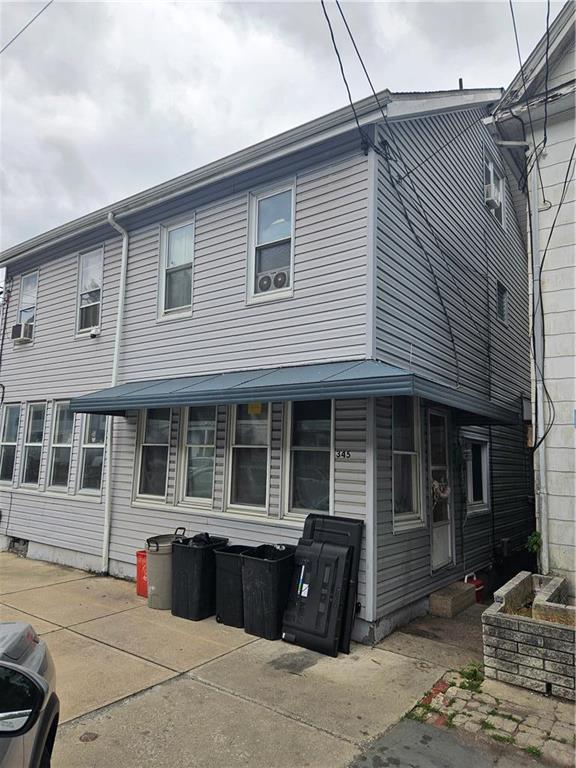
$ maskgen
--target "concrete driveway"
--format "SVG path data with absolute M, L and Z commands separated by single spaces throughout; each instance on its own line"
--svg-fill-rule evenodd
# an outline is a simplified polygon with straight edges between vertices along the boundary
M 44 638 L 55 659 L 63 721 L 57 741 L 53 764 L 59 768 L 98 768 L 114 764 L 127 768 L 147 766 L 244 766 L 252 768 L 334 768 L 348 765 L 365 745 L 398 721 L 451 665 L 452 658 L 431 662 L 427 654 L 402 655 L 397 648 L 354 646 L 351 654 L 334 659 L 279 642 L 268 642 L 209 620 L 193 622 L 173 617 L 169 612 L 149 610 L 144 600 L 135 596 L 135 584 L 0 553 L 0 620 L 28 620 Z

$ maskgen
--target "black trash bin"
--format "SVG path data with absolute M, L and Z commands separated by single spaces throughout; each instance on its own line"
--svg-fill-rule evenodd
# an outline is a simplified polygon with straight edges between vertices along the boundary
M 247 633 L 271 640 L 279 639 L 281 635 L 282 617 L 287 603 L 294 564 L 295 547 L 287 545 L 261 545 L 250 552 L 242 555 L 242 574 L 244 609 L 244 628 Z
M 242 576 L 242 554 L 252 552 L 257 548 L 243 545 L 230 545 L 215 551 L 216 569 L 216 617 L 217 621 L 226 625 L 240 628 L 244 626 L 244 614 Z
M 228 538 L 213 537 L 206 533 L 202 533 L 190 538 L 184 538 L 173 543 L 172 560 L 172 606 L 171 611 L 173 615 L 192 620 L 201 620 L 215 614 L 215 550 L 227 545 Z

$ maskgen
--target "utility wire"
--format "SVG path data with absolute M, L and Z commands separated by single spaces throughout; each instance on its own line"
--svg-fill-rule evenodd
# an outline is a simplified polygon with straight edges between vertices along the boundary
M 455 338 L 449 315 L 442 296 L 435 271 L 429 255 L 414 227 L 410 218 L 404 201 L 394 181 L 390 163 L 389 152 L 380 148 L 368 137 L 370 147 L 381 157 L 385 159 L 392 187 L 396 194 L 405 218 L 417 244 L 421 249 L 425 257 L 434 282 L 436 292 L 446 320 L 453 350 L 456 372 L 456 381 L 459 386 L 459 363 Z M 356 113 L 345 71 L 335 38 L 331 22 L 325 6 L 324 0 L 320 0 L 325 18 L 329 29 L 332 42 L 340 67 L 341 74 L 345 85 L 351 107 L 356 118 Z M 362 63 L 363 69 L 367 75 L 371 88 L 387 125 L 388 123 L 386 114 L 379 101 L 364 64 Z M 338 7 L 359 58 L 361 57 L 339 3 L 337 2 Z M 361 137 L 365 140 L 367 136 L 360 127 L 358 119 L 356 120 Z M 391 134 L 396 147 L 395 137 Z
M 461 300 L 480 339 L 484 342 L 484 338 L 478 328 L 476 321 L 469 308 L 462 294 L 459 283 L 455 278 L 451 270 L 450 261 L 446 256 L 435 230 L 429 218 L 422 200 L 411 178 L 410 186 L 420 209 L 422 217 L 431 233 L 446 268 Z M 406 170 L 407 165 L 393 131 L 387 115 L 380 102 L 376 91 L 345 15 L 339 1 L 335 0 L 338 9 L 369 84 L 376 102 L 380 110 L 393 143 L 393 148 L 397 156 L 401 161 Z M 385 152 L 384 160 L 386 161 L 391 183 L 402 207 L 410 228 L 423 250 L 425 250 L 423 244 L 414 231 L 407 210 L 401 197 L 401 193 L 394 181 L 388 152 Z M 439 291 L 439 296 L 446 318 L 451 333 L 452 331 L 449 317 Z M 408 171 L 404 176 L 397 178 L 398 184 L 413 171 Z M 431 271 L 433 271 L 431 262 L 429 264 Z M 474 121 L 476 123 L 483 115 L 479 119 Z M 434 274 L 435 283 L 436 278 Z
M 524 94 L 533 146 L 536 150 L 536 144 L 534 128 L 530 107 L 530 102 L 527 91 L 527 86 L 521 53 L 513 3 L 513 0 L 509 0 L 509 4 L 512 20 L 516 47 L 522 81 L 524 90 Z M 536 165 L 543 197 L 543 202 L 550 208 L 550 204 L 545 195 L 545 191 L 539 161 L 538 154 L 536 151 L 535 156 L 535 161 Z
M 0 55 L 36 20 L 55 0 L 49 0 L 37 14 L 15 35 L 0 49 Z
M 567 196 L 571 173 L 573 172 L 573 164 L 576 152 L 576 143 L 572 149 L 563 183 L 562 191 L 560 197 L 558 207 L 551 226 L 544 251 L 540 262 L 538 288 L 538 298 L 535 304 L 533 312 L 532 327 L 534 351 L 535 353 L 535 345 L 534 324 L 537 313 L 539 309 L 541 314 L 542 329 L 544 330 L 544 316 L 542 284 L 542 273 L 544 265 L 561 209 Z M 552 415 L 550 420 L 540 439 L 534 446 L 533 451 L 536 451 L 544 441 L 552 428 L 555 421 L 556 412 L 554 403 L 547 389 L 544 376 L 545 362 L 545 333 L 543 333 L 542 366 L 539 366 L 536 361 L 536 355 L 534 354 L 535 365 L 542 381 L 544 391 L 547 398 Z

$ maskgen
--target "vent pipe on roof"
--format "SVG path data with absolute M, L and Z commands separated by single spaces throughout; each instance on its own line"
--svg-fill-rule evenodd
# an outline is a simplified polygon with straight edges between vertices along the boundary
M 117 385 L 118 373 L 125 301 L 129 236 L 128 231 L 118 224 L 113 213 L 109 212 L 107 216 L 107 221 L 122 237 L 122 245 L 120 275 L 117 309 L 117 315 L 111 377 L 111 388 Z M 114 417 L 109 415 L 106 439 L 105 489 L 104 521 L 101 566 L 102 573 L 107 573 L 109 569 L 109 557 L 112 511 L 112 460 L 114 421 Z
M 459 90 L 463 90 L 464 86 L 463 85 L 463 78 L 459 78 Z

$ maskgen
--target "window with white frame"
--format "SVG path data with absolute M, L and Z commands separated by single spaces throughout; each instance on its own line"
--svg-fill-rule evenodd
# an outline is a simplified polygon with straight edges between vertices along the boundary
M 100 326 L 101 316 L 102 286 L 103 278 L 103 249 L 99 248 L 79 255 L 79 284 L 78 307 L 78 332 L 87 331 Z
M 166 497 L 170 440 L 171 408 L 152 408 L 144 411 L 142 415 L 140 447 L 138 490 L 138 496 Z
M 194 222 L 187 222 L 162 227 L 161 248 L 161 283 L 160 314 L 165 315 L 191 310 L 192 300 L 192 282 L 194 243 Z
M 269 403 L 254 403 L 235 405 L 230 462 L 230 504 L 256 508 L 265 508 L 267 501 L 267 489 L 270 433 L 269 424 Z
M 49 487 L 67 489 L 69 480 L 72 446 L 74 418 L 74 414 L 70 409 L 68 403 L 56 403 L 54 410 L 53 428 L 50 461 Z
M 251 227 L 248 277 L 249 281 L 248 294 L 250 299 L 277 298 L 291 294 L 293 278 L 292 272 L 293 256 L 293 187 L 289 186 L 260 194 L 252 195 L 250 199 L 251 211 Z
M 486 206 L 490 212 L 499 223 L 503 225 L 504 199 L 505 188 L 503 175 L 499 170 L 492 159 L 488 155 L 485 157 L 484 174 L 484 180 L 485 202 Z
M 497 315 L 499 319 L 505 323 L 508 323 L 508 291 L 502 283 L 498 281 L 497 284 Z
M 101 488 L 104 459 L 107 423 L 107 416 L 100 414 L 89 414 L 85 417 L 81 450 L 81 474 L 79 487 L 80 491 L 91 492 L 99 492 Z
M 0 481 L 5 482 L 12 482 L 13 479 L 20 418 L 20 404 L 10 404 L 4 406 L 0 447 Z
M 38 485 L 39 481 L 44 432 L 46 408 L 45 403 L 29 403 L 27 410 L 27 418 L 22 467 L 22 480 L 23 484 Z
M 424 518 L 421 492 L 420 443 L 420 433 L 419 404 L 417 398 L 400 396 L 393 398 L 392 429 L 393 469 L 393 511 L 395 528 L 409 527 L 422 524 Z
M 489 471 L 488 454 L 488 441 L 484 440 L 470 439 L 467 444 L 465 452 L 466 468 L 467 500 L 468 512 L 481 511 L 486 511 L 489 507 L 489 486 L 488 475 Z
M 29 324 L 34 325 L 36 321 L 36 311 L 38 283 L 38 271 L 21 276 L 18 322 L 22 324 Z
M 290 461 L 290 508 L 296 511 L 313 511 L 328 512 L 330 508 L 330 489 L 332 434 L 332 402 L 327 400 L 293 402 L 292 407 Z
M 185 459 L 186 463 L 184 497 L 192 499 L 211 499 L 213 495 L 213 487 L 216 429 L 216 406 L 196 406 L 187 408 L 187 414 L 185 440 Z

